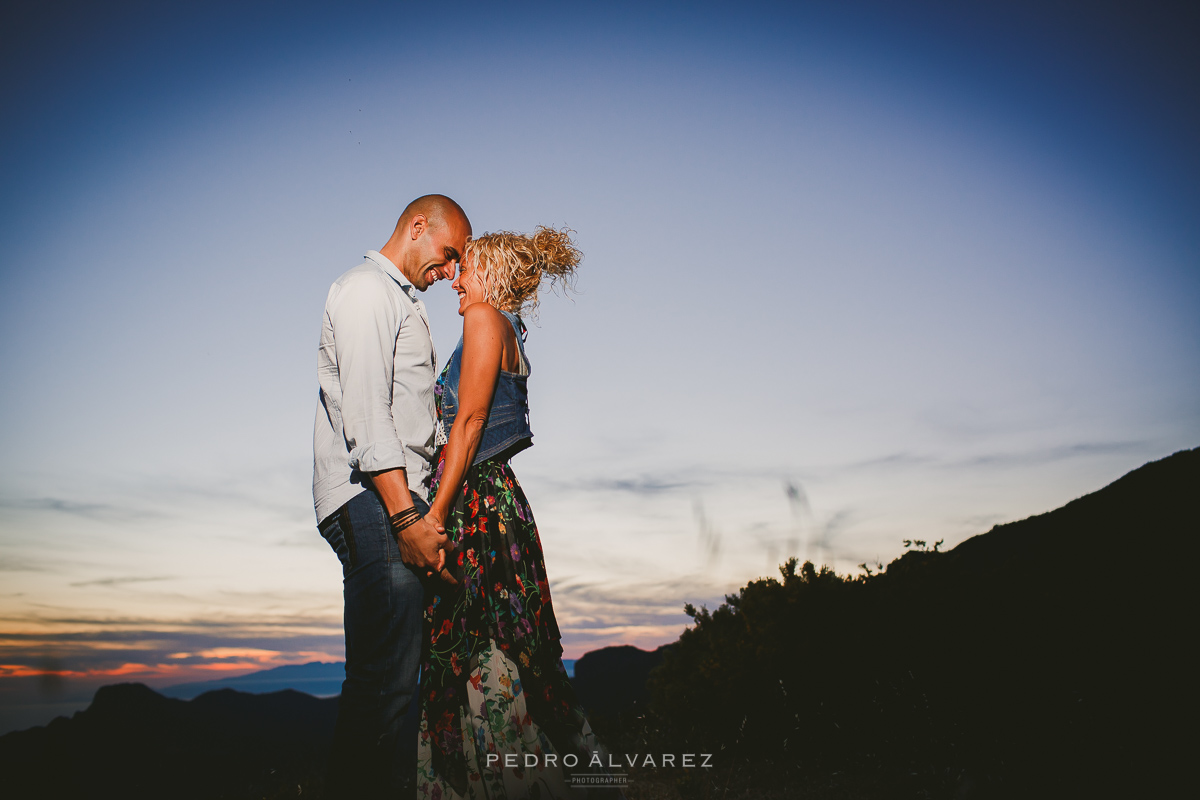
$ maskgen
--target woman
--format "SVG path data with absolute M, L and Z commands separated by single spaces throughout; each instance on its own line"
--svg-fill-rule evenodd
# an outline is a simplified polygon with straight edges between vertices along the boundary
M 449 540 L 444 577 L 427 577 L 418 764 L 418 794 L 434 800 L 464 797 L 511 798 L 568 796 L 567 776 L 574 771 L 597 774 L 593 753 L 602 753 L 575 697 L 561 660 L 560 635 L 552 608 L 541 545 L 530 509 L 508 459 L 531 444 L 526 385 L 529 368 L 523 345 L 526 331 L 518 313 L 535 307 L 542 281 L 569 283 L 582 257 L 566 233 L 543 227 L 531 237 L 501 231 L 469 241 L 455 282 L 464 334 L 436 384 L 442 446 L 437 455 L 429 520 L 444 527 Z

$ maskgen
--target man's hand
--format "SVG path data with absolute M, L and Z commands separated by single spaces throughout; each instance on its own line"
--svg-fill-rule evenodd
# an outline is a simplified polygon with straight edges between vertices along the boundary
M 404 563 L 423 569 L 440 569 L 444 566 L 445 556 L 443 549 L 449 539 L 429 520 L 423 517 L 397 533 L 398 546 Z
M 456 585 L 457 583 L 446 568 L 447 551 L 453 551 L 454 546 L 445 534 L 442 526 L 428 517 L 424 517 L 397 533 L 397 540 L 402 560 L 406 563 L 424 571 L 427 576 L 437 572 L 443 580 Z

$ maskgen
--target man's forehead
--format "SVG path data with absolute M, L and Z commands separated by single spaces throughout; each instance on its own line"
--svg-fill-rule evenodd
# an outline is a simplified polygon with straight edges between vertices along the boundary
M 445 215 L 439 219 L 431 221 L 431 228 L 440 229 L 443 235 L 453 239 L 465 239 L 470 237 L 472 232 L 472 227 L 468 219 L 460 215 Z

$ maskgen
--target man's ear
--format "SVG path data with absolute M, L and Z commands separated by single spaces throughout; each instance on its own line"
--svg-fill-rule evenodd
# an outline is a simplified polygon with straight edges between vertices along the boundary
M 427 217 L 423 214 L 416 214 L 412 219 L 409 229 L 411 240 L 417 240 L 428 228 L 428 222 Z

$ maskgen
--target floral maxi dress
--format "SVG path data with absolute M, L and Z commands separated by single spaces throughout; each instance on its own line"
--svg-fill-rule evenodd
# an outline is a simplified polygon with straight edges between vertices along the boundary
M 608 756 L 597 741 L 579 705 L 561 660 L 560 634 L 553 612 L 539 536 L 527 500 L 506 458 L 494 458 L 469 467 L 460 494 L 444 522 L 447 535 L 456 546 L 448 560 L 459 584 L 455 587 L 436 578 L 426 579 L 417 788 L 420 799 L 451 800 L 458 798 L 559 798 L 623 797 L 620 790 L 571 787 L 572 772 L 595 774 L 595 753 L 607 764 Z M 438 455 L 434 492 L 444 467 L 444 452 Z

